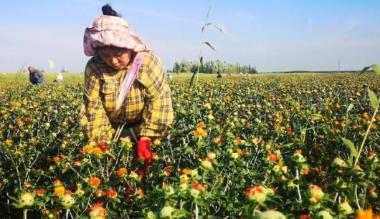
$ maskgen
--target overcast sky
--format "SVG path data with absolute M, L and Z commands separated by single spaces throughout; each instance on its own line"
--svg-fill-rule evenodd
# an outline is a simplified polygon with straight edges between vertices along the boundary
M 364 66 L 376 63 L 380 64 L 380 0 L 214 0 L 209 21 L 223 26 L 226 32 L 222 34 L 210 28 L 205 34 L 205 39 L 215 46 L 216 50 L 204 49 L 204 60 L 221 59 L 230 63 L 251 64 L 261 71 L 318 70 L 337 70 L 339 58 L 342 69 L 352 70 L 360 69 Z M 92 23 L 95 18 L 101 14 L 101 5 L 109 3 L 127 19 L 132 30 L 138 34 L 160 57 L 168 69 L 175 61 L 188 60 L 196 60 L 199 52 L 200 31 L 208 6 L 208 0 L 146 0 L 140 1 L 118 0 L 23 0 L 1 1 L 0 26 L 0 72 L 12 72 L 29 65 L 49 71 L 49 60 L 56 62 L 53 71 L 59 71 L 64 67 L 70 71 L 82 72 L 89 57 L 84 56 L 82 44 L 84 29 Z

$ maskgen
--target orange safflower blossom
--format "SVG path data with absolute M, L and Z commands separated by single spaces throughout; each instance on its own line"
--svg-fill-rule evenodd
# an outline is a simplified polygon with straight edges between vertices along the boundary
M 376 188 L 377 187 L 373 186 L 372 187 L 368 189 L 368 192 L 371 198 L 377 198 L 378 196 L 376 189 Z
M 308 188 L 310 196 L 310 199 L 309 200 L 314 203 L 318 202 L 323 198 L 324 194 L 324 193 L 320 187 L 316 185 L 310 185 Z
M 247 188 L 244 192 L 244 195 L 250 200 L 256 202 L 260 204 L 264 203 L 266 200 L 268 195 L 273 193 L 274 192 L 272 189 L 268 189 L 261 185 L 256 186 L 251 188 Z
M 310 215 L 304 214 L 302 215 L 301 216 L 300 214 L 299 219 L 313 219 Z
M 65 188 L 62 183 L 59 179 L 57 179 L 53 182 L 54 186 L 54 194 L 55 196 L 60 197 L 65 194 Z
M 277 163 L 275 166 L 274 166 L 272 170 L 276 173 L 280 173 L 281 172 L 286 174 L 288 171 L 288 167 L 282 162 Z
M 122 176 L 126 175 L 127 171 L 127 168 L 122 167 L 120 168 L 116 171 L 116 174 L 120 177 L 124 177 Z
M 12 145 L 13 144 L 13 140 L 9 139 L 8 138 L 5 142 L 6 145 Z
M 62 185 L 58 185 L 54 186 L 54 194 L 55 196 L 60 197 L 65 194 L 65 187 Z
M 81 151 L 84 154 L 88 154 L 93 155 L 100 156 L 109 151 L 110 150 L 106 148 L 109 146 L 106 146 L 103 148 L 98 145 L 99 146 L 95 146 L 88 144 L 84 146 Z
M 293 134 L 294 133 L 291 127 L 286 127 L 286 132 L 289 134 Z
M 241 144 L 242 141 L 240 137 L 238 135 L 235 139 L 235 143 L 237 144 Z
M 251 141 L 254 145 L 258 145 L 262 140 L 261 137 L 252 137 Z
M 186 176 L 191 174 L 191 169 L 190 169 L 186 167 L 186 168 L 183 169 L 182 172 L 185 176 L 186 174 Z
M 91 154 L 93 149 L 93 146 L 92 146 L 88 144 L 86 145 L 81 149 L 81 153 L 86 154 Z
M 27 181 L 26 180 L 23 184 L 24 187 L 26 188 L 30 188 L 31 187 L 31 183 L 30 183 Z
M 205 124 L 202 122 L 198 123 L 197 122 L 196 128 L 202 128 L 202 129 L 206 128 Z
M 74 193 L 69 189 L 65 189 L 65 195 L 71 195 Z
M 374 151 L 369 151 L 368 154 L 368 158 L 371 159 L 372 159 L 377 156 L 377 153 Z
M 44 189 L 40 188 L 41 189 L 36 189 L 36 195 L 39 196 L 43 196 L 44 195 L 46 191 Z
M 136 195 L 141 198 L 144 197 L 144 192 L 142 188 L 140 187 L 136 189 L 138 190 L 135 191 L 135 195 Z
M 301 167 L 300 171 L 301 175 L 308 175 L 310 171 L 310 166 L 306 164 L 303 164 Z
M 198 198 L 201 192 L 205 190 L 206 190 L 206 186 L 204 186 L 204 185 L 200 183 L 194 183 L 196 182 L 192 183 L 192 188 L 191 186 L 190 192 L 191 196 L 195 198 Z
M 98 187 L 101 182 L 101 180 L 99 178 L 95 177 L 91 177 L 89 180 L 89 182 L 90 186 L 94 188 Z
M 199 191 L 204 191 L 207 187 L 207 185 L 204 185 L 200 183 L 193 182 L 192 184 L 192 188 Z
M 213 143 L 218 144 L 218 145 L 222 144 L 222 137 L 220 136 L 218 136 L 213 139 Z
M 92 155 L 93 154 L 97 156 L 100 156 L 104 153 L 101 148 L 97 147 L 94 147 L 92 151 Z
M 60 157 L 56 156 L 55 155 L 52 159 L 55 164 L 59 164 L 60 160 L 61 160 Z
M 243 156 L 251 154 L 248 152 L 250 151 L 245 150 L 241 150 L 239 147 L 236 151 L 237 152 L 239 156 Z
M 98 148 L 104 153 L 108 153 L 106 152 L 110 151 L 110 148 L 107 143 L 103 140 L 102 140 L 98 142 L 97 147 Z
M 105 208 L 103 207 L 104 203 L 102 202 L 98 202 L 94 204 L 89 208 L 89 214 L 90 218 L 94 218 L 101 219 L 106 218 L 106 217 L 108 214 Z
M 152 152 L 152 159 L 154 160 L 158 160 L 159 156 L 157 152 Z
M 268 155 L 268 159 L 271 160 L 271 161 L 276 163 L 279 159 L 277 155 L 275 153 L 269 152 Z
M 118 194 L 117 191 L 111 188 L 111 189 L 108 190 L 107 193 L 106 192 L 108 198 L 112 199 L 116 198 Z
M 75 165 L 73 166 L 77 166 L 77 167 L 81 165 L 81 161 L 79 160 L 74 160 L 73 164 Z
M 292 158 L 295 162 L 300 164 L 306 162 L 306 158 L 301 154 L 303 153 L 301 149 L 299 149 L 295 150 L 295 151 Z
M 356 215 L 355 218 L 356 219 L 380 219 L 380 215 L 375 215 L 370 207 L 369 209 L 363 210 L 359 210 Z
M 57 179 L 53 181 L 53 183 L 55 186 L 58 185 L 62 185 L 62 181 L 58 179 Z
M 170 174 L 174 171 L 175 168 L 172 166 L 167 166 L 163 168 L 164 175 L 167 177 L 171 175 Z
M 97 197 L 101 197 L 107 194 L 101 189 L 97 189 L 99 190 L 96 190 L 95 194 Z
M 207 136 L 207 132 L 202 128 L 196 128 L 195 132 L 194 130 L 193 132 L 194 136 L 200 139 L 201 139 Z

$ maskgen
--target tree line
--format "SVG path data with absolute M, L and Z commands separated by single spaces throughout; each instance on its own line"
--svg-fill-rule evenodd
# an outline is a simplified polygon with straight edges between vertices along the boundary
M 200 68 L 199 72 L 204 73 L 212 74 L 217 72 L 224 73 L 238 74 L 241 73 L 256 74 L 257 72 L 256 67 L 252 67 L 251 65 L 229 64 L 224 61 L 216 60 L 217 61 L 210 60 L 212 61 L 207 61 L 200 65 L 199 68 Z M 198 63 L 190 61 L 186 61 L 184 60 L 180 62 L 175 62 L 173 66 L 172 72 L 178 73 L 187 72 L 191 72 L 193 73 L 197 71 L 198 67 Z

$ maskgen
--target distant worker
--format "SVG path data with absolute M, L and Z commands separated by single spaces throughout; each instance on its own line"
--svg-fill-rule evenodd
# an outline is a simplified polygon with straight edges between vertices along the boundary
M 34 85 L 39 84 L 43 84 L 44 82 L 44 77 L 41 71 L 38 70 L 31 66 L 28 67 L 29 75 L 29 81 Z
M 217 73 L 217 77 L 218 79 L 222 78 L 222 76 L 220 72 L 218 70 Z
M 60 83 L 64 82 L 63 81 L 63 76 L 61 72 L 59 74 L 58 72 L 57 78 L 56 76 L 55 82 Z
M 173 78 L 171 73 L 167 73 L 167 77 L 169 80 L 173 80 L 171 79 Z

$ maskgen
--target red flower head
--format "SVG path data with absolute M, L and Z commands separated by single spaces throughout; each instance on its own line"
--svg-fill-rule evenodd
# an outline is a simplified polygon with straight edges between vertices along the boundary
M 306 214 L 302 214 L 304 215 L 300 215 L 299 218 L 300 219 L 313 219 L 310 215 Z
M 269 152 L 268 155 L 268 159 L 272 161 L 273 162 L 277 162 L 279 159 L 277 155 L 275 153 Z
M 99 147 L 103 153 L 105 153 L 111 150 L 110 149 L 110 148 L 107 143 L 103 140 L 101 140 L 100 142 L 99 140 L 97 147 Z
M 117 191 L 111 188 L 111 190 L 110 188 L 107 192 L 107 197 L 112 199 L 117 197 L 118 194 Z

